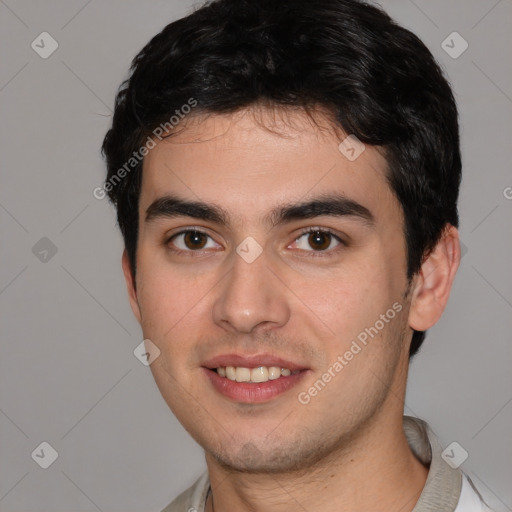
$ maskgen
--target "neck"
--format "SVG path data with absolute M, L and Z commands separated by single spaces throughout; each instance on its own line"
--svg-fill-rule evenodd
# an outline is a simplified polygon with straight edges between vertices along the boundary
M 208 453 L 206 457 L 212 490 L 207 502 L 206 512 L 250 511 L 255 512 L 289 512 L 299 510 L 321 510 L 325 512 L 364 510 L 368 512 L 388 510 L 412 511 L 425 484 L 428 471 L 414 456 L 409 447 L 403 430 L 401 414 L 396 414 L 388 421 L 380 418 L 364 429 L 349 444 L 333 451 L 327 459 L 300 472 L 271 474 L 240 473 L 221 466 Z

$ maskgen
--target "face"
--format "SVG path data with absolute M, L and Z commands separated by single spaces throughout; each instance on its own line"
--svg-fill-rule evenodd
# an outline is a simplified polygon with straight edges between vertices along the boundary
M 150 367 L 162 395 L 181 423 L 204 448 L 208 457 L 226 466 L 249 471 L 277 472 L 304 467 L 343 447 L 374 420 L 398 414 L 401 423 L 402 404 L 391 396 L 404 390 L 409 340 L 406 255 L 401 208 L 385 180 L 386 162 L 379 150 L 369 146 L 352 162 L 338 148 L 343 136 L 313 124 L 305 114 L 293 111 L 276 116 L 265 112 L 257 118 L 248 110 L 233 114 L 191 119 L 180 134 L 162 141 L 145 157 L 139 211 L 136 292 L 126 272 L 134 311 L 142 326 L 144 337 L 151 340 L 161 352 Z

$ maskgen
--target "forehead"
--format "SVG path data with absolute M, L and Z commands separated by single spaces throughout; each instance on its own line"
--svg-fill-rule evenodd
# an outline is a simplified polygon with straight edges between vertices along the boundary
M 276 205 L 334 193 L 345 196 L 366 206 L 377 216 L 397 213 L 399 206 L 386 180 L 387 164 L 379 148 L 367 146 L 354 161 L 344 147 L 340 151 L 339 145 L 348 135 L 335 128 L 326 116 L 319 114 L 313 119 L 301 110 L 284 109 L 280 111 L 245 109 L 234 114 L 198 116 L 184 120 L 177 133 L 157 143 L 144 159 L 140 206 L 141 214 L 154 201 L 168 194 L 186 199 L 216 204 L 229 212 L 242 217 L 259 211 L 262 215 Z

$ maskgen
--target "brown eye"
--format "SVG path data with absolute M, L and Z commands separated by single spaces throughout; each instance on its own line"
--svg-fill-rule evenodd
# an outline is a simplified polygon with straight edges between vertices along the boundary
M 318 251 L 322 251 L 328 249 L 332 241 L 332 234 L 320 231 L 310 232 L 308 238 L 308 242 L 311 248 Z
M 190 231 L 184 234 L 183 242 L 188 249 L 195 250 L 204 248 L 207 242 L 208 237 L 203 233 L 195 231 Z
M 219 249 L 220 247 L 209 235 L 201 231 L 190 229 L 181 232 L 175 235 L 168 240 L 167 245 L 174 250 L 191 252 L 205 250 Z
M 322 252 L 329 253 L 333 252 L 340 246 L 344 245 L 343 241 L 335 234 L 327 230 L 313 228 L 306 231 L 294 241 L 292 249 L 293 248 L 312 253 L 318 253 Z

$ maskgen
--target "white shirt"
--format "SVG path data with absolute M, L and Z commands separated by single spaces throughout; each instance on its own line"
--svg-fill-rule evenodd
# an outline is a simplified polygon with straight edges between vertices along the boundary
M 467 475 L 463 474 L 463 480 L 461 492 L 457 506 L 454 512 L 492 512 L 490 508 L 484 502 L 468 479 Z

